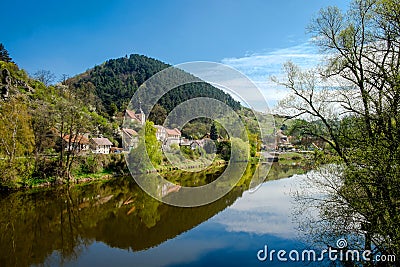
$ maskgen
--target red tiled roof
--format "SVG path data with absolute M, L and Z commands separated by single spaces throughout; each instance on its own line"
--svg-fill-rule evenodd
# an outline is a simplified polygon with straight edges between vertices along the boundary
M 71 142 L 76 143 L 85 144 L 89 144 L 89 139 L 82 135 L 72 135 L 71 139 L 70 137 L 70 135 L 66 135 L 62 138 L 66 141 L 69 142 L 71 140 Z
M 129 118 L 137 120 L 140 122 L 141 122 L 141 114 L 136 114 L 132 111 L 130 110 L 126 110 L 126 114 Z
M 181 133 L 177 128 L 171 129 L 166 128 L 166 131 L 168 135 L 181 135 Z

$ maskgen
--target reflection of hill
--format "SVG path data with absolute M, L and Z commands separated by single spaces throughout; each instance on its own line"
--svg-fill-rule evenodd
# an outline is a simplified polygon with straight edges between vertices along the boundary
M 142 210 L 128 216 L 126 214 L 126 209 L 110 212 L 108 216 L 97 222 L 96 225 L 88 230 L 85 237 L 91 239 L 93 238 L 114 247 L 125 249 L 129 248 L 135 251 L 142 250 L 156 246 L 190 229 L 207 220 L 233 203 L 236 199 L 242 195 L 243 191 L 241 188 L 234 188 L 229 194 L 217 201 L 206 206 L 195 208 L 181 208 L 160 204 L 153 199 L 147 206 L 148 210 Z
M 179 208 L 163 204 L 150 197 L 134 184 L 132 178 L 75 186 L 68 190 L 64 188 L 56 188 L 36 191 L 11 193 L 0 198 L 0 266 L 25 266 L 36 264 L 48 263 L 50 255 L 57 251 L 63 262 L 78 257 L 85 246 L 96 240 L 103 242 L 110 246 L 137 251 L 156 246 L 202 223 L 232 204 L 248 187 L 248 183 L 242 183 L 222 198 L 208 205 L 195 208 Z
M 0 248 L 2 252 L 0 256 L 0 266 L 24 266 L 43 263 L 55 251 L 59 251 L 60 255 L 66 260 L 78 257 L 84 245 L 88 244 L 95 240 L 104 242 L 110 246 L 125 249 L 142 250 L 155 246 L 184 232 L 207 220 L 233 203 L 243 192 L 243 188 L 236 188 L 223 198 L 206 206 L 195 208 L 179 208 L 162 204 L 150 197 L 141 190 L 130 179 L 103 183 L 99 183 L 71 188 L 69 191 L 65 189 L 53 189 L 33 193 L 19 192 L 3 197 L 0 201 Z

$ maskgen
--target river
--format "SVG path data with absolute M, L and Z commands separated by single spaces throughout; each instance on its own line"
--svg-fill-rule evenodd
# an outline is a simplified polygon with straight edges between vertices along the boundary
M 237 186 L 222 198 L 208 205 L 195 208 L 180 208 L 163 204 L 144 193 L 129 177 L 119 179 L 65 187 L 27 190 L 4 194 L 0 200 L 0 234 L 0 266 L 172 266 L 283 266 L 304 266 L 304 262 L 289 262 L 283 263 L 278 261 L 262 262 L 257 258 L 257 252 L 267 244 L 270 249 L 283 250 L 303 249 L 306 245 L 300 236 L 292 216 L 294 202 L 291 194 L 302 179 L 304 170 L 298 167 L 280 166 L 276 164 L 272 169 L 269 178 L 254 192 L 248 191 L 248 185 Z

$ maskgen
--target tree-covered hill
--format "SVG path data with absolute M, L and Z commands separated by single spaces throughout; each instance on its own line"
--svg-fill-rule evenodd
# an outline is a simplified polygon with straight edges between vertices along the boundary
M 126 108 L 134 93 L 146 80 L 158 72 L 171 66 L 158 60 L 141 55 L 135 54 L 128 56 L 116 59 L 111 59 L 106 62 L 68 80 L 68 83 L 78 88 L 85 88 L 86 91 L 93 92 L 102 103 L 97 107 L 112 117 L 117 111 L 122 111 Z M 177 105 L 189 99 L 202 96 L 214 98 L 226 103 L 236 110 L 240 108 L 240 103 L 236 101 L 228 94 L 206 83 L 192 83 L 177 88 L 164 96 L 158 103 L 168 112 L 171 111 Z M 149 110 L 144 111 L 149 113 Z

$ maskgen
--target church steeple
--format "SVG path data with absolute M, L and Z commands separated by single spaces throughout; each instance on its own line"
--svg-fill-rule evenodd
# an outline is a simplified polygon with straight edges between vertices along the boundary
M 141 101 L 139 101 L 139 108 L 140 114 L 138 114 L 140 117 L 141 124 L 144 125 L 145 123 L 145 115 L 141 107 Z

